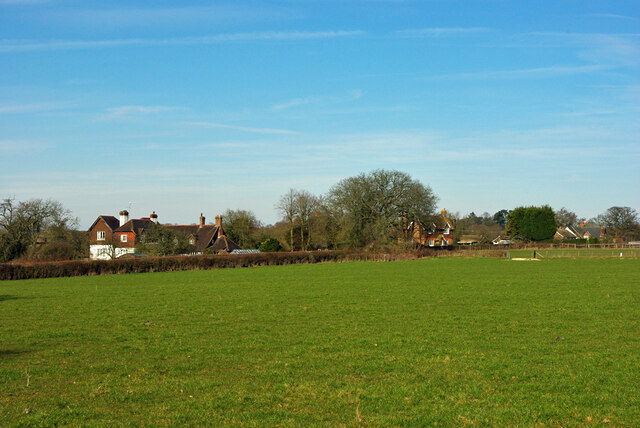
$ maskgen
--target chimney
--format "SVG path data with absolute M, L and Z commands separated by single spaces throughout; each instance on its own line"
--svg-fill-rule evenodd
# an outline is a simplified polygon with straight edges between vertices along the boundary
M 157 224 L 158 222 L 158 217 L 154 210 L 151 215 L 150 213 L 150 219 L 153 223 Z
M 205 226 L 205 216 L 204 218 L 203 213 L 201 213 L 199 219 L 199 225 L 202 226 L 200 227 Z
M 585 223 L 583 220 L 581 223 L 581 227 L 584 227 Z
M 221 228 L 222 226 L 222 216 L 219 215 L 215 217 L 215 225 Z
M 120 220 L 120 226 L 122 226 L 129 221 L 129 214 L 127 210 L 123 210 L 119 212 Z
M 444 209 L 441 211 L 442 217 L 445 217 L 446 218 L 447 211 L 448 210 Z

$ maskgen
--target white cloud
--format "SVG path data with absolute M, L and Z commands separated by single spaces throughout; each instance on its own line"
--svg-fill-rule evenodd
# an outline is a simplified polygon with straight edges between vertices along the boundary
M 431 28 L 410 29 L 397 31 L 397 34 L 408 37 L 440 37 L 473 34 L 477 33 L 491 31 L 487 28 L 481 27 L 433 27 Z
M 360 99 L 365 93 L 361 90 L 357 89 L 348 93 L 348 94 L 341 96 L 313 96 L 301 98 L 297 98 L 277 104 L 270 108 L 274 110 L 281 110 L 304 105 L 322 103 L 324 102 L 335 103 L 353 101 Z
M 108 108 L 107 113 L 100 117 L 101 120 L 130 118 L 131 117 L 150 114 L 166 112 L 170 111 L 183 110 L 183 107 L 169 106 L 152 106 L 132 105 L 127 106 L 123 106 Z
M 283 32 L 263 32 L 222 34 L 207 36 L 158 39 L 147 39 L 143 38 L 129 39 L 94 40 L 60 40 L 38 41 L 25 41 L 5 40 L 0 42 L 0 53 L 52 50 L 89 49 L 119 47 L 194 45 L 202 45 L 235 42 L 270 41 L 288 41 L 348 37 L 360 36 L 366 33 L 362 31 L 356 30 L 354 31 L 330 31 L 308 32 L 303 31 Z
M 39 150 L 44 150 L 53 146 L 36 141 L 22 140 L 0 140 L 0 153 L 6 153 L 4 154 L 19 152 Z
M 471 78 L 533 78 L 538 77 L 540 78 L 589 73 L 605 71 L 613 67 L 605 65 L 591 65 L 565 66 L 555 65 L 555 66 L 508 70 L 494 70 L 447 74 L 426 76 L 427 79 L 443 79 L 456 78 L 460 79 Z
M 184 125 L 213 128 L 230 129 L 245 132 L 261 134 L 271 134 L 294 135 L 299 134 L 299 132 L 284 129 L 264 128 L 260 128 L 240 126 L 219 123 L 213 122 L 183 122 Z
M 0 105 L 0 114 L 30 113 L 32 112 L 56 110 L 64 107 L 60 104 L 46 103 L 39 103 L 37 104 L 14 104 Z

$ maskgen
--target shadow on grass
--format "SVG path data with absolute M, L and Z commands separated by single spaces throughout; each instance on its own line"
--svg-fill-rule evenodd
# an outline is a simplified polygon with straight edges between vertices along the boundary
M 13 295 L 0 295 L 0 302 L 5 301 L 12 300 L 29 299 L 33 299 L 34 297 L 13 296 L 11 296 Z
M 31 353 L 33 351 L 14 349 L 0 349 L 0 359 L 16 357 L 27 354 Z

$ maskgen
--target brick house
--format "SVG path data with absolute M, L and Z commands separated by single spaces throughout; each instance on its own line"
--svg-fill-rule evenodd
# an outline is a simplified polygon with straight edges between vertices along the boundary
M 198 224 L 190 225 L 159 225 L 157 213 L 153 212 L 150 216 L 137 219 L 129 219 L 128 211 L 122 210 L 118 219 L 113 216 L 102 215 L 98 217 L 89 229 L 90 237 L 90 259 L 99 259 L 106 260 L 120 257 L 126 254 L 136 253 L 136 247 L 144 238 L 145 231 L 149 228 L 156 225 L 184 234 L 188 237 L 190 244 L 195 247 L 195 254 L 201 254 L 206 248 L 214 252 L 230 252 L 241 247 L 226 236 L 222 223 L 222 216 L 217 216 L 215 225 L 205 225 L 205 218 L 201 213 Z
M 422 246 L 435 247 L 444 247 L 453 245 L 453 233 L 454 227 L 452 223 L 447 217 L 447 212 L 444 208 L 440 215 L 432 216 L 423 224 L 416 220 L 412 221 L 406 228 L 407 235 L 411 242 Z

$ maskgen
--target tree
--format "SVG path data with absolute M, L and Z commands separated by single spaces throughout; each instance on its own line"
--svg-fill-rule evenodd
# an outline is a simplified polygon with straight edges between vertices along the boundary
M 518 207 L 509 212 L 506 232 L 513 238 L 528 241 L 539 241 L 552 238 L 557 228 L 555 219 L 555 215 L 550 206 L 546 205 L 541 207 Z
M 612 232 L 615 238 L 628 240 L 637 239 L 640 235 L 640 225 L 638 219 L 638 212 L 634 209 L 630 207 L 621 207 L 615 206 L 609 208 L 605 213 L 598 216 L 598 222 L 602 225 L 607 228 L 609 232 Z
M 310 226 L 311 220 L 313 215 L 317 209 L 319 204 L 318 198 L 307 191 L 303 190 L 295 193 L 294 203 L 300 225 L 300 235 L 301 249 L 304 251 L 309 248 L 311 239 Z M 307 237 L 305 241 L 305 232 Z
M 555 212 L 555 216 L 556 222 L 558 227 L 574 227 L 578 225 L 579 221 L 578 217 L 575 213 L 568 210 L 563 206 L 561 209 Z
M 261 243 L 259 246 L 259 250 L 262 252 L 275 252 L 282 251 L 282 246 L 278 240 L 274 238 L 269 238 Z
M 362 246 L 373 243 L 388 243 L 397 240 L 403 224 L 403 218 L 425 222 L 435 209 L 437 198 L 429 187 L 413 179 L 408 174 L 399 171 L 377 170 L 368 173 L 344 179 L 330 189 L 328 200 L 346 232 L 346 238 L 351 246 Z
M 136 246 L 136 251 L 142 253 L 153 256 L 162 256 L 188 254 L 195 251 L 195 247 L 189 242 L 189 238 L 186 234 L 171 230 L 160 225 L 153 225 L 145 230 L 144 234 L 141 236 L 141 240 Z
M 502 209 L 494 214 L 493 217 L 493 221 L 497 224 L 503 227 L 505 227 L 505 226 L 507 222 L 507 218 L 509 211 L 505 209 Z
M 223 215 L 225 232 L 230 239 L 237 243 L 243 248 L 255 248 L 257 243 L 255 235 L 257 231 L 261 226 L 254 213 L 246 210 L 231 210 L 227 209 Z
M 282 196 L 279 201 L 276 205 L 276 209 L 281 213 L 284 219 L 289 225 L 289 239 L 290 251 L 294 251 L 294 223 L 298 214 L 296 202 L 296 193 L 297 193 L 294 189 L 290 189 L 289 192 Z
M 11 198 L 6 198 L 0 204 L 0 261 L 7 261 L 20 257 L 26 253 L 30 246 L 34 244 L 38 236 L 53 227 L 64 229 L 69 229 L 77 225 L 77 219 L 57 201 L 37 199 L 17 203 Z

